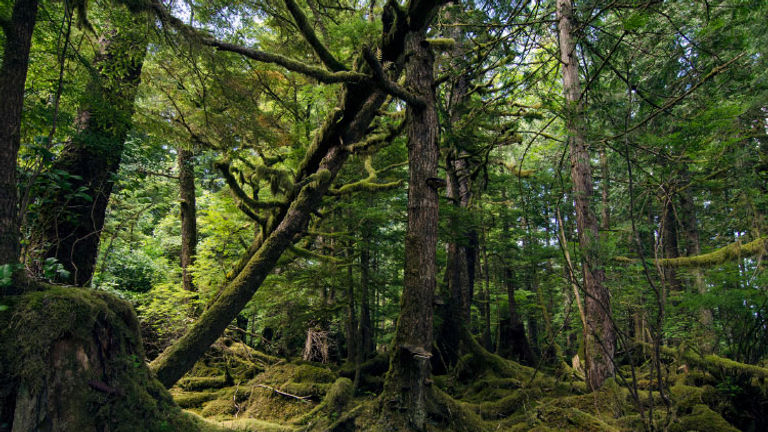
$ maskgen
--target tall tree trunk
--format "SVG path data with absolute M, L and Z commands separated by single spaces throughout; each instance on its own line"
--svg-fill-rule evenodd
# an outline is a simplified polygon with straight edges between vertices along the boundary
M 444 279 L 446 283 L 446 306 L 439 311 L 441 315 L 441 323 L 436 340 L 442 359 L 441 364 L 453 365 L 460 359 L 459 344 L 455 343 L 460 334 L 461 325 L 469 326 L 471 322 L 471 305 L 473 296 L 478 238 L 477 230 L 474 226 L 460 227 L 446 245 L 447 260 Z M 454 209 L 454 213 L 465 214 L 470 206 L 472 195 L 469 156 L 466 149 L 467 143 L 454 138 L 453 127 L 459 127 L 469 98 L 470 82 L 471 78 L 469 73 L 462 73 L 450 82 L 450 90 L 448 112 L 449 121 L 445 125 L 448 132 L 445 134 L 448 151 L 446 155 L 446 195 Z M 456 41 L 451 54 L 455 60 L 463 57 L 462 31 L 459 26 L 449 27 L 448 35 Z M 460 217 L 453 225 L 464 223 Z M 454 61 L 453 67 L 462 67 Z M 450 14 L 446 14 L 446 19 L 451 20 Z
M 78 132 L 65 147 L 50 169 L 68 172 L 68 188 L 59 188 L 50 196 L 42 195 L 51 202 L 39 216 L 32 228 L 33 255 L 39 258 L 38 266 L 46 258 L 54 258 L 71 273 L 67 282 L 80 286 L 87 285 L 92 278 L 107 206 L 122 156 L 125 139 L 131 127 L 135 96 L 138 88 L 147 45 L 146 34 L 146 17 L 138 15 L 126 20 L 130 23 L 108 31 L 99 39 L 99 51 L 93 60 L 95 72 L 88 86 L 78 116 Z
M 25 84 L 28 70 L 32 36 L 36 20 L 38 5 L 37 0 L 16 0 L 9 20 L 2 27 L 4 35 L 3 58 L 0 68 L 0 264 L 17 264 L 19 260 L 20 236 L 18 217 L 17 160 L 21 136 L 21 123 Z
M 179 173 L 180 203 L 181 233 L 181 251 L 180 260 L 182 272 L 182 285 L 185 290 L 190 291 L 196 291 L 189 268 L 194 262 L 196 252 L 197 236 L 196 213 L 196 204 L 194 170 L 194 152 L 183 147 L 179 147 L 177 161 Z
M 687 256 L 694 256 L 701 254 L 700 240 L 696 210 L 692 195 L 689 188 L 681 195 L 682 226 L 686 241 L 686 252 Z M 711 309 L 702 306 L 699 312 L 699 321 L 702 328 L 702 342 L 700 346 L 701 350 L 706 353 L 713 353 L 716 343 L 716 336 L 713 327 L 713 313 Z M 694 288 L 698 294 L 702 295 L 706 294 L 707 289 L 702 270 L 698 268 L 692 268 L 690 271 L 693 278 L 693 284 Z M 684 179 L 689 180 L 687 172 Z
M 680 256 L 678 244 L 678 233 L 674 205 L 671 194 L 662 197 L 663 204 L 662 208 L 661 227 L 660 227 L 662 247 L 664 258 L 677 258 Z M 682 290 L 682 284 L 677 274 L 676 269 L 670 266 L 664 266 L 663 269 L 664 278 L 669 287 L 669 292 L 678 292 Z
M 375 346 L 373 338 L 371 317 L 369 292 L 370 284 L 370 254 L 371 230 L 367 223 L 363 225 L 362 232 L 362 244 L 360 256 L 361 281 L 360 304 L 360 315 L 358 332 L 360 340 L 360 361 L 363 361 L 375 351 Z
M 589 153 L 584 136 L 584 125 L 578 67 L 575 50 L 573 8 L 571 0 L 557 0 L 557 10 L 564 93 L 566 104 L 566 125 L 569 137 L 571 168 L 579 242 L 582 253 L 583 284 L 586 296 L 585 303 L 585 311 L 588 329 L 586 344 L 586 372 L 589 389 L 598 389 L 606 379 L 614 374 L 614 366 L 613 359 L 615 354 L 616 336 L 611 316 L 610 294 L 604 284 L 604 270 L 600 267 L 598 250 L 599 234 L 597 221 L 591 205 L 593 184 Z
M 600 149 L 600 162 L 602 178 L 601 183 L 601 193 L 602 203 L 600 228 L 605 231 L 610 229 L 610 211 L 609 198 L 610 184 L 609 180 L 610 174 L 610 170 L 607 156 L 605 148 Z
M 511 265 L 512 257 L 508 248 L 505 253 L 504 272 L 504 285 L 506 289 L 508 298 L 509 314 L 508 323 L 504 328 L 504 334 L 500 336 L 498 351 L 502 356 L 529 364 L 535 364 L 535 358 L 526 334 L 525 328 L 520 316 L 515 298 L 516 284 L 516 280 Z M 503 239 L 509 239 L 510 235 L 510 222 L 508 213 L 505 212 L 502 217 Z M 502 198 L 506 201 L 506 194 L 502 194 Z
M 359 327 L 357 318 L 356 305 L 355 285 L 352 265 L 348 263 L 347 268 L 347 286 L 348 284 L 347 301 L 348 316 L 347 321 L 347 361 L 354 363 L 359 356 L 360 343 L 359 336 Z M 352 259 L 352 243 L 346 248 L 345 257 L 349 263 Z
M 412 34 L 406 37 L 405 50 L 409 55 L 405 68 L 407 89 L 422 98 L 425 104 L 421 107 L 409 105 L 406 113 L 409 167 L 408 220 L 405 242 L 405 261 L 404 284 L 390 367 L 385 384 L 384 391 L 391 410 L 405 413 L 411 430 L 423 430 L 427 419 L 427 406 L 432 340 L 433 297 L 436 284 L 436 257 L 438 202 L 436 180 L 439 154 L 438 141 L 438 122 L 433 84 L 433 70 L 434 58 L 422 34 Z

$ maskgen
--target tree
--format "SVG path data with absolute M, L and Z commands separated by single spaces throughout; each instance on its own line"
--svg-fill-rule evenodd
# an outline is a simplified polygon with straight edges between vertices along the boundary
M 583 289 L 585 293 L 585 312 L 587 324 L 586 338 L 584 342 L 587 379 L 589 386 L 593 391 L 599 388 L 606 379 L 614 374 L 614 359 L 616 343 L 616 336 L 611 314 L 610 294 L 604 284 L 605 274 L 599 262 L 599 242 L 598 223 L 592 208 L 593 185 L 589 151 L 584 136 L 584 119 L 574 31 L 575 27 L 573 5 L 570 0 L 557 0 L 558 24 L 565 104 L 566 124 L 570 149 L 571 173 L 580 247 L 582 254 Z
M 135 15 L 128 11 L 114 11 L 110 27 L 99 38 L 97 52 L 93 60 L 93 70 L 77 118 L 77 133 L 65 146 L 49 170 L 66 172 L 68 187 L 51 188 L 44 184 L 36 186 L 42 191 L 37 199 L 47 202 L 31 227 L 31 250 L 39 268 L 46 259 L 53 258 L 67 270 L 70 276 L 68 282 L 80 286 L 89 284 L 93 274 L 104 217 L 120 163 L 126 138 L 131 127 L 135 96 L 139 85 L 147 44 L 148 22 L 145 15 Z
M 329 59 L 327 49 L 317 45 L 318 41 L 309 28 L 300 25 L 305 37 L 331 72 L 259 51 L 236 46 L 211 39 L 202 39 L 201 42 L 226 50 L 236 52 L 258 61 L 273 62 L 325 82 L 343 82 L 343 89 L 339 105 L 320 128 L 297 171 L 284 204 L 263 206 L 238 192 L 238 196 L 255 209 L 266 208 L 274 211 L 263 227 L 263 234 L 256 239 L 232 279 L 185 335 L 161 354 L 151 365 L 162 384 L 170 386 L 192 367 L 194 363 L 217 338 L 244 307 L 275 265 L 282 254 L 306 228 L 311 213 L 319 207 L 323 197 L 356 143 L 366 136 L 368 127 L 386 98 L 387 92 L 408 98 L 399 87 L 392 83 L 370 52 L 365 57 L 377 85 L 371 87 L 369 76 L 362 73 L 364 63 L 359 63 L 356 71 L 339 70 L 337 63 Z M 395 3 L 388 3 L 386 7 L 390 18 L 397 17 L 394 21 L 385 20 L 381 44 L 382 60 L 397 65 L 402 61 L 405 40 L 425 31 L 436 5 L 428 0 L 415 0 L 403 11 Z M 158 5 L 157 9 L 165 21 L 186 32 L 190 30 Z M 229 184 L 236 192 L 239 187 L 229 178 Z M 302 18 L 294 18 L 300 23 Z M 399 72 L 399 66 L 393 72 Z
M 438 140 L 438 119 L 435 104 L 434 77 L 434 58 L 423 33 L 414 32 L 406 36 L 404 50 L 410 54 L 405 65 L 406 88 L 416 100 L 410 101 L 406 113 L 406 132 L 408 144 L 409 177 L 408 200 L 408 222 L 405 240 L 405 262 L 403 291 L 393 346 L 390 368 L 384 387 L 387 408 L 394 411 L 405 411 L 409 426 L 415 430 L 424 430 L 427 419 L 427 404 L 430 397 L 430 373 L 431 367 L 433 299 L 436 285 L 436 258 L 438 203 L 438 188 L 441 183 L 437 178 L 437 168 L 439 155 Z M 432 17 L 431 13 L 417 18 L 428 24 Z
M 182 284 L 185 290 L 190 291 L 196 291 L 189 268 L 194 262 L 197 240 L 196 205 L 195 189 L 194 166 L 194 151 L 182 147 L 177 148 L 178 156 L 177 162 L 179 173 L 180 206 L 181 228 L 181 253 L 180 260 L 182 271 Z
M 0 74 L 3 78 L 0 82 L 0 92 L 3 96 L 0 102 L 0 265 L 8 264 L 17 265 L 19 258 L 19 234 L 17 185 L 16 176 L 17 165 L 16 160 L 20 145 L 22 110 L 24 102 L 24 86 L 27 75 L 32 35 L 36 20 L 38 4 L 37 0 L 14 0 L 11 16 L 6 20 L 0 21 L 4 35 L 3 57 Z

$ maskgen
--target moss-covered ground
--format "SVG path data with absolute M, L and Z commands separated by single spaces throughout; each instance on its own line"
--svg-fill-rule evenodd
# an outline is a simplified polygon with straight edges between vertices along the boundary
M 739 410 L 730 394 L 723 390 L 721 382 L 739 377 L 767 402 L 765 378 L 730 361 L 725 369 L 719 361 L 707 363 L 706 356 L 694 365 L 688 354 L 667 357 L 663 365 L 665 380 L 662 392 L 649 374 L 649 364 L 635 368 L 637 386 L 633 386 L 621 378 L 609 379 L 599 391 L 587 392 L 584 382 L 573 371 L 534 369 L 501 358 L 486 352 L 479 355 L 466 355 L 451 374 L 434 377 L 429 429 L 435 431 L 547 431 L 610 432 L 652 430 L 681 431 L 739 431 L 729 414 Z M 181 383 L 172 392 L 176 401 L 183 407 L 204 417 L 241 430 L 351 431 L 356 430 L 384 431 L 405 430 L 393 419 L 384 418 L 375 387 L 365 387 L 364 382 L 382 382 L 386 369 L 386 356 L 380 355 L 364 364 L 360 387 L 353 394 L 352 381 L 354 368 L 349 365 L 334 368 L 323 365 L 275 360 L 250 378 L 250 373 L 234 378 L 233 384 L 222 388 L 218 386 L 221 370 L 211 375 L 218 378 L 206 389 L 186 390 Z M 626 367 L 621 370 L 622 375 L 629 376 L 631 371 Z
M 49 287 L 20 296 L 3 298 L 4 309 L 0 315 L 0 413 L 18 415 L 15 426 L 44 421 L 75 426 L 58 430 L 163 431 L 380 431 L 405 430 L 391 412 L 384 416 L 383 402 L 378 396 L 387 368 L 387 355 L 380 354 L 361 365 L 357 389 L 352 388 L 356 368 L 349 364 L 339 367 L 275 358 L 228 338 L 221 338 L 182 380 L 168 392 L 153 378 L 145 364 L 136 316 L 128 304 L 102 292 L 71 288 Z M 432 377 L 429 431 L 619 431 L 664 430 L 672 432 L 758 430 L 768 408 L 767 369 L 709 355 L 663 350 L 663 386 L 651 377 L 649 362 L 634 369 L 635 381 L 621 379 L 633 375 L 627 367 L 620 368 L 620 376 L 607 382 L 600 390 L 589 393 L 579 375 L 562 364 L 538 370 L 504 359 L 475 347 L 446 375 Z M 741 405 L 747 401 L 752 408 L 748 410 Z

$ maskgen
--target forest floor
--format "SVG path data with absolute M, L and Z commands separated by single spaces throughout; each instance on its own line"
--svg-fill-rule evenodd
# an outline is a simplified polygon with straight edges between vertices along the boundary
M 225 431 L 385 431 L 408 430 L 393 403 L 380 397 L 389 362 L 387 356 L 381 353 L 357 367 L 353 364 L 337 366 L 271 357 L 227 336 L 219 339 L 168 394 L 145 365 L 137 317 L 128 303 L 102 292 L 72 288 L 52 287 L 18 296 L 0 298 L 5 309 L 0 314 L 0 431 L 32 431 L 43 420 L 54 427 L 44 430 L 109 430 L 113 432 Z M 580 374 L 563 363 L 556 369 L 533 369 L 488 353 L 466 332 L 466 353 L 448 375 L 433 376 L 428 396 L 429 431 L 672 431 L 768 431 L 768 368 L 744 364 L 713 355 L 700 355 L 689 349 L 661 348 L 661 363 L 646 361 L 633 370 L 621 366 L 618 376 L 634 379 L 610 379 L 597 392 L 588 392 Z M 650 370 L 663 377 L 662 387 L 651 377 Z M 634 358 L 641 358 L 647 348 L 638 347 Z M 13 429 L 4 419 L 13 418 Z
M 666 430 L 671 432 L 760 430 L 768 400 L 766 393 L 767 369 L 741 364 L 713 356 L 699 357 L 689 352 L 676 353 L 667 350 L 662 365 L 665 384 L 663 393 L 649 381 L 649 364 L 636 368 L 634 384 L 611 379 L 597 392 L 587 392 L 584 381 L 571 369 L 559 377 L 506 360 L 489 353 L 465 356 L 451 374 L 434 377 L 433 393 L 437 409 L 432 410 L 430 430 L 483 431 L 612 431 Z M 171 391 L 175 401 L 186 411 L 202 417 L 214 430 L 257 431 L 309 431 L 396 430 L 379 417 L 381 402 L 377 399 L 388 365 L 387 356 L 380 354 L 362 365 L 357 392 L 353 395 L 354 365 L 337 367 L 301 361 L 288 361 L 261 353 L 239 342 L 222 338 Z M 621 375 L 630 376 L 632 371 L 623 367 Z M 745 406 L 743 398 L 749 398 L 751 406 Z

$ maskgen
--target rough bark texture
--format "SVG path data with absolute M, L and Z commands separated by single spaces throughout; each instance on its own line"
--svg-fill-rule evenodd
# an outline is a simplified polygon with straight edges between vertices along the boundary
M 46 185 L 42 185 L 41 199 L 49 201 L 32 226 L 32 252 L 39 264 L 46 258 L 55 258 L 71 274 L 66 282 L 81 286 L 87 285 L 92 278 L 107 206 L 122 155 L 125 140 L 131 125 L 135 98 L 147 45 L 145 17 L 139 16 L 129 20 L 131 27 L 108 31 L 99 40 L 99 51 L 93 61 L 96 72 L 88 85 L 78 117 L 78 132 L 60 153 L 50 170 L 67 172 L 66 187 L 57 188 L 53 193 Z
M 582 254 L 583 285 L 585 293 L 585 311 L 587 322 L 586 360 L 587 383 L 592 390 L 599 388 L 606 379 L 614 374 L 614 362 L 616 339 L 615 331 L 611 318 L 610 294 L 604 284 L 605 275 L 598 258 L 598 244 L 599 240 L 598 223 L 591 205 L 593 184 L 589 152 L 584 138 L 583 117 L 577 58 L 575 50 L 573 12 L 572 0 L 557 0 L 557 10 L 564 93 L 566 104 L 566 125 L 569 135 L 571 170 L 579 242 Z
M 181 234 L 181 250 L 180 261 L 182 272 L 182 283 L 185 290 L 192 291 L 196 291 L 189 268 L 194 262 L 196 252 L 197 236 L 196 213 L 196 204 L 194 174 L 194 151 L 179 147 L 177 160 L 179 172 L 180 202 Z
M 2 64 L 0 68 L 0 264 L 17 264 L 19 257 L 19 252 L 18 197 L 16 173 L 16 161 L 20 144 L 21 132 L 20 134 L 25 81 L 27 75 L 32 35 L 36 20 L 38 4 L 37 0 L 18 0 L 13 3 L 13 8 L 10 19 L 4 27 L 4 40 Z
M 405 242 L 405 259 L 404 282 L 390 368 L 385 384 L 383 399 L 390 410 L 404 412 L 411 430 L 423 430 L 426 423 L 432 341 L 432 309 L 436 278 L 436 258 L 438 199 L 436 180 L 439 154 L 438 141 L 438 122 L 433 84 L 434 58 L 421 32 L 408 34 L 405 43 L 405 52 L 409 54 L 405 68 L 407 89 L 425 102 L 421 108 L 409 105 L 406 114 L 406 128 L 409 164 L 408 219 Z

